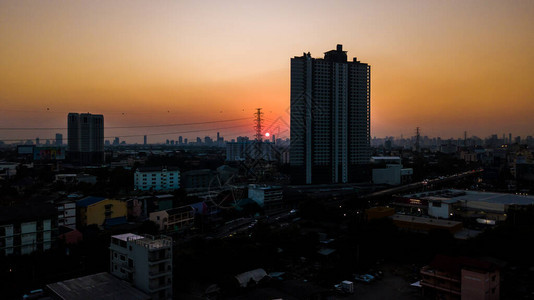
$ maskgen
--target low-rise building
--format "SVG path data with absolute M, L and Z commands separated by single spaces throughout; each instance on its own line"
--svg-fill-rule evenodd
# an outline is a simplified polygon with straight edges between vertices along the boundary
M 194 224 L 195 216 L 195 209 L 191 206 L 188 205 L 180 207 L 150 213 L 149 219 L 158 225 L 160 231 L 176 231 L 184 229 L 189 227 Z
M 371 157 L 372 173 L 372 179 L 374 184 L 383 184 L 396 185 L 405 184 L 411 182 L 413 173 L 413 168 L 404 168 L 401 162 L 401 158 L 397 156 L 392 156 L 390 157 Z
M 84 300 L 83 299 L 113 300 L 118 299 L 141 300 L 148 300 L 152 299 L 150 296 L 131 286 L 129 283 L 119 279 L 105 272 L 95 274 L 53 283 L 47 285 L 46 289 L 51 296 L 55 299 Z
M 64 226 L 76 229 L 76 204 L 74 201 L 70 201 L 66 200 L 67 201 L 62 201 L 56 204 L 57 209 L 58 213 L 58 219 L 57 217 L 58 226 Z
M 208 188 L 216 189 L 221 188 L 219 187 L 225 183 L 221 182 L 217 179 L 217 172 L 209 169 L 200 169 L 188 171 L 183 173 L 182 182 L 182 187 L 189 191 L 210 189 Z
M 272 213 L 278 212 L 287 208 L 283 200 L 283 191 L 281 186 L 270 186 L 264 185 L 252 184 L 248 186 L 248 197 L 256 202 L 261 207 L 262 207 L 267 214 Z
M 139 235 L 128 233 L 126 234 L 116 235 L 111 237 L 110 250 L 110 273 L 119 278 L 127 281 L 137 288 L 150 296 L 152 300 L 165 299 L 172 299 L 172 238 L 165 236 L 156 237 L 147 235 Z
M 395 225 L 400 228 L 403 229 L 416 232 L 428 233 L 432 230 L 444 230 L 448 231 L 452 234 L 459 232 L 463 227 L 462 222 L 430 218 L 426 217 L 420 217 L 400 214 L 396 214 L 390 217 Z
M 420 273 L 422 278 L 420 282 L 423 288 L 423 295 L 427 298 L 444 299 L 497 300 L 500 296 L 500 273 L 497 267 L 493 264 L 485 261 L 464 257 L 453 257 L 437 255 L 430 264 L 421 268 Z
M 50 249 L 55 238 L 54 233 L 56 230 L 57 210 L 52 204 L 33 204 L 22 206 L 0 208 L 0 255 L 22 255 L 29 254 L 36 251 L 42 251 Z
M 100 226 L 114 225 L 124 223 L 127 221 L 127 205 L 125 201 L 100 197 L 94 197 L 90 196 L 79 200 L 76 203 L 78 229 L 93 224 Z
M 140 167 L 135 171 L 134 178 L 134 189 L 142 191 L 171 191 L 176 190 L 180 188 L 180 172 L 177 168 L 173 167 Z
M 484 224 L 494 224 L 499 221 L 505 221 L 509 208 L 514 207 L 524 207 L 534 205 L 534 196 L 476 191 L 449 189 L 445 190 L 430 191 L 419 193 L 403 195 L 395 200 L 397 206 L 411 209 L 416 208 L 423 212 L 428 212 L 429 216 L 446 219 L 456 215 L 466 218 L 472 217 L 477 219 L 477 222 Z M 418 208 L 423 205 L 423 208 Z

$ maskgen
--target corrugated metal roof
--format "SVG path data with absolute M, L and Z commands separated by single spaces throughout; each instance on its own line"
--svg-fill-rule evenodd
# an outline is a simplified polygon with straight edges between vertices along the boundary
M 77 206 L 82 207 L 86 207 L 90 205 L 94 204 L 107 199 L 108 198 L 101 197 L 97 197 L 89 196 L 87 197 L 86 197 L 77 201 L 76 204 Z
M 112 300 L 115 299 L 148 300 L 152 298 L 144 293 L 134 288 L 128 283 L 113 276 L 108 273 L 105 272 L 72 279 L 46 285 L 47 287 L 53 294 L 61 299 L 77 300 L 86 299 Z

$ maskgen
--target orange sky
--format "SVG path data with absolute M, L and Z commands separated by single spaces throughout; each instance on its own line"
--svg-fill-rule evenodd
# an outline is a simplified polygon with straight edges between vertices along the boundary
M 66 127 L 66 115 L 69 111 L 103 113 L 107 127 L 207 121 L 219 119 L 251 118 L 250 120 L 198 126 L 127 130 L 106 130 L 106 137 L 209 129 L 205 132 L 182 134 L 190 138 L 214 134 L 216 127 L 233 127 L 219 130 L 223 136 L 252 135 L 252 115 L 256 107 L 263 107 L 266 125 L 283 136 L 289 134 L 285 125 L 289 123 L 289 58 L 309 51 L 317 58 L 340 42 L 349 55 L 371 65 L 371 136 L 411 136 L 418 125 L 425 136 L 462 137 L 464 132 L 482 137 L 492 134 L 534 135 L 534 1 L 215 1 L 2 1 L 0 6 L 0 127 Z M 0 140 L 53 137 L 58 130 L 34 132 L 0 130 Z M 177 137 L 154 136 L 148 139 L 153 142 Z M 141 138 L 125 139 L 140 142 Z

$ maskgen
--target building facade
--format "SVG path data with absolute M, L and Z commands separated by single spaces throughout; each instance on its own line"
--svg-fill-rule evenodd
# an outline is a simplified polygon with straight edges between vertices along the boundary
M 176 190 L 180 188 L 180 171 L 176 168 L 166 167 L 150 168 L 147 167 L 143 168 L 138 168 L 134 175 L 134 189 L 144 191 L 169 191 Z
M 0 213 L 0 255 L 22 255 L 29 254 L 36 251 L 42 251 L 50 249 L 55 238 L 54 233 L 57 229 L 56 224 L 57 212 L 54 206 L 46 204 L 47 205 L 34 205 L 26 206 L 4 207 Z
M 76 201 L 77 219 L 77 224 L 79 229 L 92 224 L 100 226 L 114 225 L 127 222 L 127 206 L 126 201 L 124 201 L 113 199 L 109 199 L 101 197 L 87 197 Z
M 154 300 L 163 299 L 172 299 L 172 238 L 164 236 L 156 237 L 148 235 L 144 236 L 128 233 L 124 234 L 111 236 L 110 251 L 110 273 L 119 278 L 131 282 L 133 286 L 147 294 Z
M 252 184 L 248 186 L 248 198 L 253 200 L 264 209 L 265 213 L 268 214 L 281 211 L 289 207 L 285 204 L 283 200 L 283 191 L 281 186 L 270 186 L 262 185 Z
M 305 53 L 299 57 L 291 58 L 291 134 L 290 163 L 292 170 L 292 176 L 295 183 L 343 183 L 360 180 L 365 172 L 363 166 L 368 163 L 370 156 L 370 66 L 355 59 L 347 62 L 347 55 L 340 44 L 336 49 L 326 52 L 323 59 L 311 57 L 310 53 Z
M 64 226 L 76 229 L 76 203 L 73 201 L 62 201 L 56 205 L 58 213 L 58 226 Z
M 195 220 L 195 209 L 191 206 L 188 205 L 180 207 L 150 213 L 149 219 L 158 225 L 160 231 L 178 231 L 189 227 L 193 225 Z
M 421 278 L 421 284 L 423 288 L 423 296 L 428 299 L 467 299 L 496 300 L 500 298 L 500 273 L 497 267 L 491 263 L 466 257 L 450 257 L 441 255 L 437 255 L 431 263 L 420 270 Z
M 104 162 L 104 119 L 103 115 L 98 115 L 87 113 L 77 114 L 79 113 L 68 113 L 68 155 L 71 161 L 84 165 L 101 164 Z

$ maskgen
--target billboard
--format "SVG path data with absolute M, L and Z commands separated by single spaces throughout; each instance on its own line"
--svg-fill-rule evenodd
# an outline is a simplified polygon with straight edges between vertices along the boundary
M 34 160 L 64 160 L 65 158 L 65 147 L 55 146 L 45 146 L 43 147 L 35 147 L 34 149 L 33 156 Z

